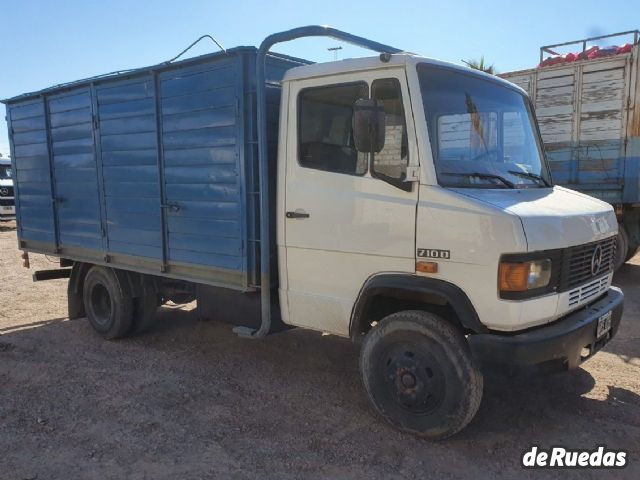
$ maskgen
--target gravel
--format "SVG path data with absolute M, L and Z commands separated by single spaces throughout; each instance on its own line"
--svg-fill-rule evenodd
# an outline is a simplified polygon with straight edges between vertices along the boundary
M 157 325 L 148 333 L 117 341 L 104 341 L 93 332 L 85 319 L 69 321 L 66 317 L 66 280 L 32 283 L 31 274 L 34 269 L 55 268 L 54 259 L 31 254 L 31 271 L 21 267 L 14 223 L 0 223 L 0 298 L 4 307 L 0 312 L 0 479 L 82 479 L 321 478 L 491 478 L 603 477 L 640 479 L 640 256 L 623 267 L 614 280 L 626 293 L 626 308 L 619 334 L 602 352 L 572 372 L 531 380 L 514 380 L 489 375 L 485 380 L 485 395 L 475 420 L 457 436 L 442 442 L 429 442 L 396 432 L 371 413 L 358 376 L 357 347 L 348 340 L 297 329 L 256 341 L 237 338 L 227 324 L 197 321 L 193 306 L 161 308 Z M 535 443 L 545 448 L 557 445 L 589 449 L 601 444 L 628 451 L 629 463 L 625 469 L 604 471 L 524 470 L 520 467 L 521 454 Z

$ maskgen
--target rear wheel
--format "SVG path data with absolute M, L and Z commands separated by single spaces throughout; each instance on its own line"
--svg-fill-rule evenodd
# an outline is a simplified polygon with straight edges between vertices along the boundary
M 475 364 L 463 335 L 453 326 L 434 314 L 421 311 L 406 311 L 389 315 L 367 334 L 361 350 L 360 365 L 362 379 L 372 405 L 378 413 L 397 429 L 432 439 L 441 439 L 452 435 L 464 428 L 472 419 L 479 408 L 483 387 L 483 377 Z
M 133 315 L 133 298 L 125 297 L 122 292 L 116 276 L 112 269 L 98 266 L 94 266 L 88 272 L 84 280 L 83 299 L 86 314 L 92 327 L 106 339 L 113 339 L 121 337 L 127 334 L 131 327 Z

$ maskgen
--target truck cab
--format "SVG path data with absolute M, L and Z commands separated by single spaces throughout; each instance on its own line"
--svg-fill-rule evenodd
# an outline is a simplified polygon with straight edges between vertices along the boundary
M 385 56 L 298 67 L 288 71 L 283 80 L 278 161 L 278 243 L 280 304 L 285 323 L 363 340 L 361 365 L 365 387 L 380 413 L 396 425 L 437 437 L 445 428 L 423 420 L 447 402 L 436 386 L 443 373 L 429 343 L 435 334 L 441 347 L 448 334 L 462 341 L 450 348 L 469 349 L 477 363 L 512 371 L 548 371 L 574 368 L 598 350 L 616 333 L 622 310 L 622 292 L 611 286 L 617 233 L 616 216 L 610 204 L 553 184 L 531 103 L 525 91 L 506 81 L 468 68 L 406 54 Z M 457 379 L 469 399 L 480 385 L 473 369 Z M 440 332 L 434 323 L 443 322 L 458 333 Z
M 553 184 L 536 127 L 534 111 L 525 92 L 502 79 L 458 66 L 405 54 L 392 56 L 385 63 L 376 57 L 292 68 L 284 77 L 280 125 L 278 227 L 281 299 L 290 323 L 344 335 L 352 334 L 351 313 L 363 288 L 378 275 L 409 274 L 418 278 L 455 285 L 469 298 L 482 324 L 489 330 L 512 332 L 551 323 L 610 289 L 617 225 L 613 209 L 606 203 Z M 374 100 L 383 111 L 382 148 L 369 152 L 357 151 L 351 107 L 364 98 Z M 590 254 L 597 249 L 601 258 L 592 270 Z
M 6 221 L 15 219 L 14 189 L 11 164 L 11 160 L 8 158 L 0 157 L 0 221 Z

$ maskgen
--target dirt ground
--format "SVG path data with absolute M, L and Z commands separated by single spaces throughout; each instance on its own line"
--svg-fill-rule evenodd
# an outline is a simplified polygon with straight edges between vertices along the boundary
M 66 318 L 66 280 L 32 283 L 32 270 L 56 267 L 45 256 L 31 255 L 32 269 L 22 269 L 13 222 L 0 226 L 0 445 L 0 479 L 99 479 L 146 478 L 150 479 L 251 478 L 495 478 L 584 477 L 640 478 L 640 256 L 624 267 L 613 281 L 626 293 L 626 312 L 618 335 L 604 350 L 573 372 L 534 380 L 518 381 L 492 376 L 485 378 L 485 395 L 476 418 L 463 432 L 444 442 L 429 442 L 396 432 L 370 413 L 358 375 L 357 348 L 350 341 L 296 329 L 259 341 L 236 338 L 227 324 L 197 321 L 191 308 L 161 308 L 158 325 L 149 333 L 110 343 L 94 334 L 86 319 L 70 321 Z M 522 470 L 519 458 L 532 444 L 592 449 L 601 444 L 628 450 L 629 464 L 624 470 L 606 471 Z

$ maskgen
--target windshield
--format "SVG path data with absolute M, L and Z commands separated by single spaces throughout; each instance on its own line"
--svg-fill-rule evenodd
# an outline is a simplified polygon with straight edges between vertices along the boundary
M 9 165 L 0 165 L 0 179 L 11 179 L 12 177 L 12 173 L 11 166 Z
M 419 63 L 418 72 L 422 97 L 439 185 L 443 186 L 469 188 L 543 188 L 551 186 L 551 179 L 542 152 L 530 104 L 528 98 L 516 90 L 484 78 L 449 68 Z

